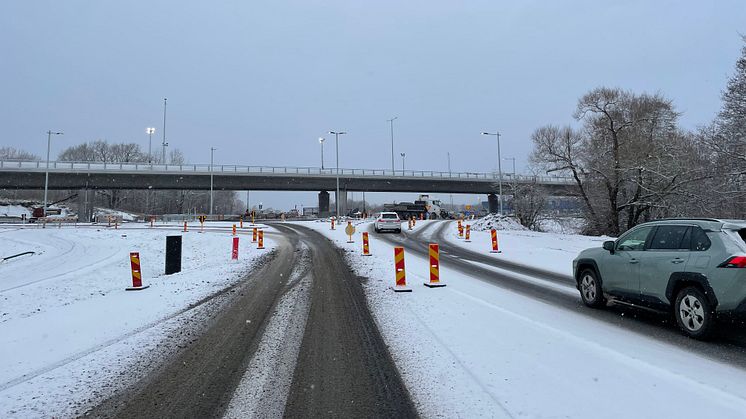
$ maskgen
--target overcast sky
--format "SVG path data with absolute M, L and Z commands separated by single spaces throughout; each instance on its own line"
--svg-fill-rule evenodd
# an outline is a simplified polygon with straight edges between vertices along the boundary
M 155 126 L 154 147 L 161 142 L 163 97 L 168 97 L 167 140 L 171 148 L 180 148 L 191 163 L 208 163 L 210 146 L 216 147 L 215 164 L 320 166 L 319 138 L 332 128 L 350 132 L 340 140 L 340 167 L 391 168 L 391 155 L 388 119 L 395 116 L 396 166 L 401 167 L 400 151 L 406 153 L 406 169 L 447 170 L 447 151 L 451 153 L 453 171 L 487 171 L 496 169 L 496 138 L 479 136 L 481 130 L 501 131 L 503 157 L 516 157 L 519 172 L 524 171 L 532 131 L 543 124 L 569 124 L 578 97 L 597 86 L 619 87 L 637 92 L 659 92 L 675 101 L 684 127 L 695 128 L 710 121 L 720 106 L 720 93 L 733 70 L 746 32 L 746 5 L 743 0 L 725 1 L 327 1 L 63 1 L 8 1 L 0 3 L 0 146 L 13 146 L 44 156 L 47 129 L 64 131 L 65 135 L 54 139 L 53 156 L 66 146 L 96 139 L 139 142 L 147 151 L 146 127 Z M 315 194 L 254 194 L 281 207 L 296 202 L 311 205 Z M 325 143 L 325 166 L 334 166 L 333 137 Z M 511 162 L 505 161 L 503 171 L 512 171 Z

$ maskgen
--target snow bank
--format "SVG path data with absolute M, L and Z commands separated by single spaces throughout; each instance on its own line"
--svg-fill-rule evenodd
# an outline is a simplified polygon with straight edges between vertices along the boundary
M 21 218 L 25 214 L 27 218 L 32 214 L 30 209 L 24 206 L 20 205 L 0 205 L 0 217 L 6 217 Z
M 507 216 L 500 216 L 496 214 L 491 214 L 472 222 L 465 221 L 465 223 L 471 224 L 471 231 L 488 231 L 492 229 L 503 230 L 527 230 L 527 228 L 523 226 L 515 219 Z
M 94 208 L 94 217 L 98 217 L 115 216 L 121 220 L 130 222 L 137 221 L 139 217 L 134 214 L 122 211 L 105 208 Z

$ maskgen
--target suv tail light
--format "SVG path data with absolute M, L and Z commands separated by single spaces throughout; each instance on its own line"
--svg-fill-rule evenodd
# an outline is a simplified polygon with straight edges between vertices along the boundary
M 728 259 L 719 265 L 717 267 L 724 268 L 746 268 L 746 256 L 733 256 Z

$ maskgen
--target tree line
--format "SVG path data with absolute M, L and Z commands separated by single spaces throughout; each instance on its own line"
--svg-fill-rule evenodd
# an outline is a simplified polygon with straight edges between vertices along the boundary
M 714 121 L 694 131 L 685 130 L 679 124 L 680 115 L 672 101 L 661 94 L 637 93 L 618 88 L 598 87 L 580 97 L 573 113 L 574 125 L 548 125 L 537 128 L 530 136 L 534 147 L 529 160 L 537 172 L 564 175 L 572 178 L 583 205 L 583 216 L 586 221 L 587 233 L 616 235 L 642 222 L 665 217 L 695 217 L 746 218 L 746 69 L 746 45 L 744 45 L 734 73 L 722 94 L 722 107 Z

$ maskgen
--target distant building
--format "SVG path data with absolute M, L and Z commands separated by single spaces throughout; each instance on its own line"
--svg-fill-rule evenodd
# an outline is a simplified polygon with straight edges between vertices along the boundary
M 302 215 L 305 216 L 318 216 L 319 212 L 319 208 L 317 207 L 303 207 L 302 210 Z

